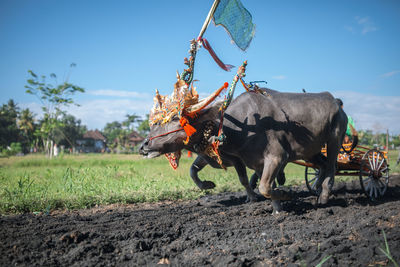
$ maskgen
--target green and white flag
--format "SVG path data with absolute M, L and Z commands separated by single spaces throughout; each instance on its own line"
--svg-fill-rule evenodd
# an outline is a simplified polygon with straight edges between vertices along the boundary
M 222 25 L 227 31 L 231 38 L 238 47 L 244 51 L 247 49 L 255 33 L 255 26 L 252 22 L 252 17 L 250 13 L 242 4 L 240 0 L 220 0 L 213 17 L 215 25 Z

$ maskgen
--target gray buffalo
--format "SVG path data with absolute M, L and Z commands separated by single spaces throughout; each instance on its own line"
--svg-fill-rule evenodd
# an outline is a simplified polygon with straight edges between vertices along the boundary
M 235 168 L 240 180 L 250 198 L 256 199 L 256 195 L 249 184 L 246 172 L 246 166 L 254 171 L 261 178 L 259 188 L 260 193 L 267 198 L 271 198 L 275 211 L 280 211 L 280 200 L 288 200 L 288 194 L 278 189 L 273 189 L 272 185 L 275 178 L 288 162 L 300 159 L 309 161 L 317 165 L 321 171 L 317 186 L 320 191 L 318 202 L 323 204 L 328 201 L 334 177 L 336 159 L 347 127 L 347 116 L 337 103 L 334 97 L 328 92 L 318 93 L 285 93 L 265 94 L 250 92 L 246 92 L 234 99 L 224 113 L 222 130 L 225 136 L 224 142 L 218 147 L 222 158 L 230 162 Z M 201 133 L 206 124 L 214 123 L 216 129 L 220 119 L 218 102 L 202 110 L 197 116 L 188 121 L 198 130 L 191 138 L 189 143 L 183 142 L 188 139 L 186 133 L 179 130 L 181 126 L 178 115 L 171 119 L 168 123 L 151 125 L 149 136 L 142 145 L 140 149 L 141 154 L 150 158 L 185 148 L 198 153 L 195 146 L 202 138 Z M 327 144 L 327 157 L 321 155 L 321 148 Z M 212 134 L 217 135 L 216 130 Z

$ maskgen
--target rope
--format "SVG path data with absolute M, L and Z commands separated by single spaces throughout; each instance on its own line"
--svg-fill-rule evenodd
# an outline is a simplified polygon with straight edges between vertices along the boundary
M 183 127 L 178 129 L 165 133 L 149 138 L 149 142 L 150 141 L 156 138 L 168 135 L 172 133 L 177 132 L 185 129 Z

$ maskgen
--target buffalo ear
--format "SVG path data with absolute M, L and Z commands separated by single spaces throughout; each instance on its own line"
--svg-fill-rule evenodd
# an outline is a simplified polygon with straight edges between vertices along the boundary
M 202 123 L 208 121 L 212 121 L 216 122 L 220 120 L 221 113 L 220 115 L 219 109 L 220 105 L 216 104 L 212 104 L 212 105 L 206 107 L 202 110 L 197 113 L 196 114 L 193 118 L 192 121 L 196 122 L 197 123 Z

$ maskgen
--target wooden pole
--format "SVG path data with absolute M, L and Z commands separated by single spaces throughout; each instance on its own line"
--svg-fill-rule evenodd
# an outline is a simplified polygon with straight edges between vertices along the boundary
M 389 132 L 387 128 L 386 137 L 386 150 L 388 153 L 389 149 Z
M 202 37 L 208 26 L 211 21 L 212 18 L 218 5 L 220 1 L 221 0 L 215 0 L 208 14 L 204 23 L 198 36 L 198 39 L 202 38 Z

